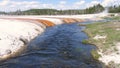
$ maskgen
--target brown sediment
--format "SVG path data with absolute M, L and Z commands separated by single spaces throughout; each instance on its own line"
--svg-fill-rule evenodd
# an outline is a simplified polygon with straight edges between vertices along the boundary
M 29 19 L 25 18 L 27 19 L 23 18 L 21 18 L 17 20 L 26 20 L 31 21 L 29 20 L 35 21 L 39 23 L 41 23 L 45 25 L 47 27 L 54 26 L 56 25 L 52 22 L 47 20 L 37 19 Z
M 32 21 L 30 20 L 35 21 L 36 21 L 36 22 L 44 24 L 46 27 L 54 26 L 56 25 L 52 22 L 47 20 L 38 19 L 34 19 L 22 18 L 17 19 L 20 20 L 25 20 Z
M 85 20 L 78 18 L 65 18 L 53 17 L 45 17 L 48 18 L 59 19 L 63 21 L 65 23 L 70 23 L 81 22 L 85 21 Z
M 39 22 L 47 26 L 47 27 L 54 26 L 56 25 L 52 22 L 47 20 L 37 19 L 35 19 L 35 21 Z
M 83 22 L 84 20 L 83 19 L 75 18 L 73 19 L 77 22 Z
M 56 25 L 52 22 L 47 20 L 38 19 L 34 19 L 24 18 L 3 18 L 1 19 L 6 19 L 17 20 L 28 21 L 32 21 L 36 22 L 41 23 L 47 27 L 55 26 Z
M 76 21 L 71 18 L 63 18 L 62 20 L 66 23 L 72 23 Z
M 1 19 L 5 19 L 18 20 L 27 21 L 32 22 L 30 21 L 34 22 L 41 23 L 47 27 L 55 26 L 54 22 L 48 21 L 50 20 L 37 19 L 24 18 L 3 18 Z M 83 22 L 84 20 L 77 18 L 57 18 L 55 19 L 60 19 L 65 23 L 72 23 L 79 22 Z M 54 18 L 55 18 L 55 17 L 54 16 Z
M 63 21 L 67 23 L 71 23 L 78 22 L 83 22 L 83 20 L 82 19 L 72 18 L 63 18 Z
M 64 22 L 67 23 L 72 23 L 79 22 L 83 22 L 84 20 L 76 18 L 57 18 L 60 19 Z

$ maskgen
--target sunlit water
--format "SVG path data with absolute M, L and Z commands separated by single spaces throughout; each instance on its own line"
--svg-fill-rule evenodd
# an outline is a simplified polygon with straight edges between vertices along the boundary
M 82 26 L 78 26 L 78 24 L 76 23 L 72 24 L 64 24 L 52 27 L 47 28 L 45 32 L 29 43 L 27 50 L 22 54 L 19 56 L 10 59 L 0 63 L 0 68 L 102 68 L 102 63 L 99 62 L 93 59 L 90 53 L 90 52 L 92 49 L 96 49 L 96 47 L 92 45 L 82 44 L 82 40 L 86 39 L 88 38 L 86 34 L 83 32 L 81 31 L 85 28 Z M 87 21 L 86 23 L 88 23 Z

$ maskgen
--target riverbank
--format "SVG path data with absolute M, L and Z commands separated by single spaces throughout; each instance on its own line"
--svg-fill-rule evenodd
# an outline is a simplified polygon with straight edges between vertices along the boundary
M 22 52 L 23 53 L 14 58 L 9 59 L 4 62 L 1 62 L 0 64 L 0 68 L 8 67 L 10 68 L 14 68 L 18 67 L 23 68 L 30 68 L 28 67 L 35 68 L 36 67 L 40 68 L 44 67 L 45 68 L 67 68 L 65 67 L 74 68 L 104 68 L 103 64 L 101 62 L 94 60 L 92 56 L 91 55 L 91 50 L 96 49 L 96 47 L 92 45 L 86 44 L 82 44 L 81 41 L 88 38 L 86 34 L 83 32 L 81 31 L 85 28 L 82 26 L 78 26 L 79 23 L 73 23 L 69 24 L 63 24 L 51 27 L 45 29 L 45 32 L 40 35 L 39 35 L 34 39 L 30 42 L 29 43 L 27 49 L 26 47 L 26 51 Z
M 119 61 L 120 55 L 120 22 L 118 21 L 120 18 L 118 17 L 112 17 L 108 19 L 112 19 L 108 22 L 99 22 L 86 25 L 86 29 L 84 31 L 88 34 L 89 38 L 86 42 L 92 44 L 96 45 L 98 48 L 98 53 L 102 56 L 98 59 L 107 65 L 109 66 L 107 67 L 114 68 L 119 68 L 120 66 L 120 59 Z
M 15 20 L 8 20 L 0 19 L 1 23 L 0 21 L 0 60 L 1 60 L 5 59 L 9 57 L 13 57 L 13 55 L 16 55 L 14 54 L 24 49 L 25 45 L 28 45 L 26 44 L 37 36 L 37 35 L 42 33 L 43 31 L 44 33 L 44 28 L 41 27 L 37 25 L 32 23 L 19 21 Z
M 5 18 L 1 18 L 0 21 L 1 21 L 0 25 L 1 23 L 0 28 L 0 46 L 1 44 L 0 49 L 0 60 L 3 60 L 8 58 L 13 57 L 19 54 L 19 53 L 25 49 L 26 49 L 27 44 L 33 39 L 44 32 L 45 28 L 48 27 L 58 25 L 63 24 L 63 22 L 70 23 L 72 23 L 76 21 L 82 22 L 82 20 L 78 19 L 80 20 L 75 20 L 75 18 L 73 22 L 73 19 L 67 18 L 60 19 L 52 18 L 34 18 L 36 19 L 20 17 L 21 18 L 15 18 L 7 17 Z
M 62 24 L 65 23 L 81 22 L 85 21 L 89 19 L 90 20 L 96 20 L 94 19 L 98 20 L 101 19 L 98 14 L 90 14 L 86 15 L 74 15 L 70 16 L 72 15 L 60 16 L 1 16 L 0 19 L 1 23 L 0 28 L 0 46 L 1 44 L 0 49 L 0 60 L 13 56 L 18 51 L 22 49 L 24 49 L 24 47 L 21 47 L 27 45 L 28 43 L 38 35 L 44 32 L 44 29 L 47 27 L 49 27 Z M 5 46 L 2 46 L 3 45 Z

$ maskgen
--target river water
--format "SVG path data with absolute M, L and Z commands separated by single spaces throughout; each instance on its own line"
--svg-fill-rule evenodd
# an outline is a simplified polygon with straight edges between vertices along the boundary
M 0 68 L 103 68 L 103 64 L 100 62 L 93 59 L 90 53 L 91 50 L 96 48 L 95 46 L 86 44 L 82 44 L 82 40 L 83 40 L 88 38 L 86 34 L 82 31 L 85 27 L 83 26 L 78 26 L 78 23 L 73 23 L 75 24 L 64 24 L 52 27 L 48 27 L 42 35 L 40 35 L 29 43 L 27 48 L 25 52 L 18 56 L 7 60 L 0 63 Z M 86 23 L 88 23 L 87 21 Z

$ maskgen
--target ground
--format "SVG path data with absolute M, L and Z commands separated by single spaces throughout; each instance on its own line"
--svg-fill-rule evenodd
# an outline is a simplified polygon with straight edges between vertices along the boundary
M 111 65 L 110 63 L 112 62 L 116 64 L 120 64 L 120 59 L 119 61 L 120 53 L 120 20 L 119 22 L 120 17 L 110 17 L 108 18 L 108 17 L 104 19 L 108 19 L 111 21 L 105 22 L 98 22 L 86 25 L 85 33 L 86 32 L 88 34 L 89 38 L 87 41 L 88 43 L 96 45 L 98 48 L 98 53 L 102 56 L 98 59 L 103 62 L 107 65 L 109 64 Z M 116 66 L 115 68 L 117 68 Z

